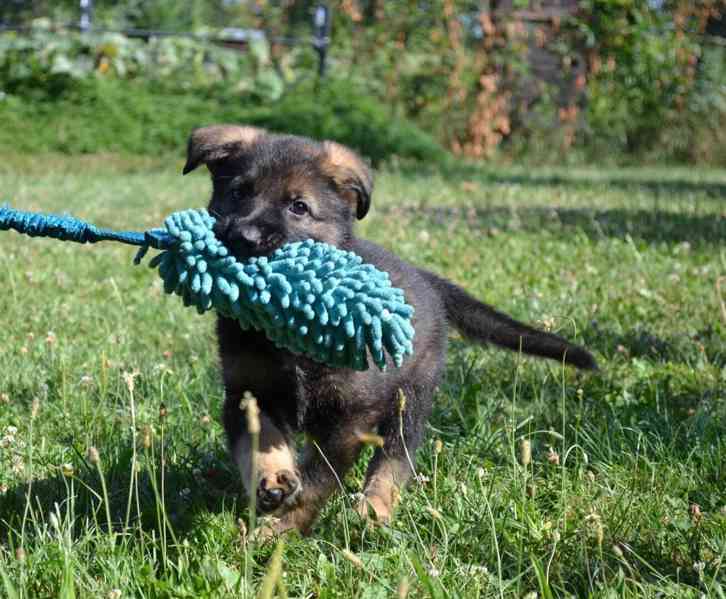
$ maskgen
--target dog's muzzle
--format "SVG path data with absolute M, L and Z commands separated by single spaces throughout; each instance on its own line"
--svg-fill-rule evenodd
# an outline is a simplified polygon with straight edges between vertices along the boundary
M 236 257 L 241 259 L 269 254 L 282 244 L 284 237 L 280 232 L 276 231 L 269 225 L 265 223 L 251 223 L 242 218 L 235 217 L 226 219 L 217 223 L 214 228 L 215 235 L 224 242 Z

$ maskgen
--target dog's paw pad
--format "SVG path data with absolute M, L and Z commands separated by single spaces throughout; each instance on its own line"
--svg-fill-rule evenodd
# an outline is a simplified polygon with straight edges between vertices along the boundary
M 257 499 L 260 510 L 264 512 L 272 512 L 284 505 L 291 505 L 302 489 L 302 485 L 297 474 L 289 470 L 281 470 L 274 473 L 262 476 L 259 483 L 257 491 Z

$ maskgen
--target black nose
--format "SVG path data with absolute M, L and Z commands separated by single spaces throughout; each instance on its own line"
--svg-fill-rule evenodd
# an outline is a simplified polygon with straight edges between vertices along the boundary
M 248 217 L 230 216 L 217 222 L 214 227 L 214 233 L 229 249 L 235 257 L 242 259 L 270 254 L 284 241 L 284 234 L 279 225 L 271 219 L 264 219 L 257 217 Z
M 254 245 L 258 244 L 262 237 L 262 232 L 258 226 L 247 224 L 240 224 L 242 225 L 234 226 L 230 232 L 230 241 L 242 241 Z
M 275 234 L 275 230 L 274 225 L 256 220 L 252 222 L 241 219 L 235 219 L 227 228 L 222 239 L 234 255 L 238 258 L 248 258 L 254 256 L 265 255 L 271 252 L 274 248 L 274 240 L 279 236 Z
M 239 219 L 235 219 L 226 223 L 222 230 L 218 231 L 218 236 L 231 247 L 236 250 L 246 252 L 254 250 L 261 242 L 263 238 L 263 232 L 258 225 L 243 222 Z

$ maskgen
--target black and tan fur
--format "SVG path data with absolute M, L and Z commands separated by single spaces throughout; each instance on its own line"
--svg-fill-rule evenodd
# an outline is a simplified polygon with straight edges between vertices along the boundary
M 250 445 L 239 403 L 247 390 L 257 398 L 261 412 L 260 450 L 257 460 L 258 481 L 255 490 L 261 511 L 278 514 L 274 533 L 293 528 L 308 532 L 319 511 L 361 452 L 365 432 L 380 435 L 385 442 L 369 462 L 360 513 L 366 518 L 371 513 L 382 522 L 389 521 L 400 489 L 411 475 L 412 460 L 421 441 L 432 406 L 432 397 L 444 371 L 448 328 L 450 323 L 475 342 L 490 343 L 586 368 L 597 367 L 589 352 L 555 335 L 526 326 L 484 304 L 445 279 L 407 263 L 376 244 L 353 237 L 353 222 L 368 214 L 372 191 L 372 173 L 356 153 L 334 142 L 318 142 L 300 137 L 272 134 L 250 127 L 222 125 L 195 130 L 190 138 L 184 174 L 205 163 L 212 175 L 213 193 L 208 209 L 217 219 L 216 232 L 239 258 L 267 254 L 286 242 L 311 238 L 353 251 L 391 276 L 392 284 L 404 290 L 407 301 L 415 307 L 414 355 L 399 368 L 390 367 L 383 374 L 376 367 L 363 372 L 330 368 L 273 346 L 262 333 L 242 331 L 233 320 L 219 316 L 217 330 L 226 396 L 223 418 L 231 452 L 247 485 L 250 479 Z M 304 431 L 308 441 L 299 461 L 293 443 L 293 434 Z M 401 396 L 405 397 L 405 409 L 399 413 Z

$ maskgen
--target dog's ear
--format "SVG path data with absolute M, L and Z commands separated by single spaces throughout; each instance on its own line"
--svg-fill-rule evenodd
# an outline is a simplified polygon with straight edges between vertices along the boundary
M 238 155 L 249 149 L 266 134 L 265 130 L 249 126 L 229 125 L 214 125 L 195 129 L 191 134 L 188 142 L 187 153 L 187 160 L 183 170 L 184 175 L 194 170 L 201 164 L 205 164 L 213 174 L 216 166 L 223 161 L 233 156 Z
M 369 210 L 373 188 L 373 177 L 371 169 L 355 152 L 340 144 L 330 141 L 323 141 L 323 147 L 324 153 L 321 166 L 323 171 L 333 180 L 340 191 L 341 195 L 355 207 L 355 214 L 358 219 L 365 217 Z

